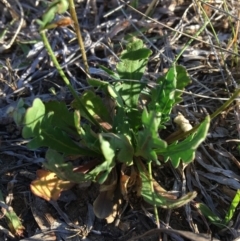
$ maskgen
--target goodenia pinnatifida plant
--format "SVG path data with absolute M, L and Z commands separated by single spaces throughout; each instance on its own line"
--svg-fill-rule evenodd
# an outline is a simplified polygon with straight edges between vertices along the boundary
M 34 100 L 33 104 L 26 112 L 23 122 L 24 126 L 22 132 L 24 138 L 29 139 L 28 148 L 35 149 L 43 146 L 51 148 L 47 151 L 45 167 L 50 171 L 55 173 L 60 180 L 67 180 L 77 184 L 89 180 L 104 184 L 112 171 L 118 163 L 130 166 L 134 165 L 138 171 L 142 181 L 141 194 L 146 201 L 152 204 L 166 208 L 174 208 L 184 205 L 196 196 L 195 191 L 175 200 L 159 193 L 153 187 L 153 179 L 149 173 L 144 167 L 153 161 L 160 166 L 159 156 L 164 162 L 171 161 L 175 168 L 179 166 L 180 160 L 187 164 L 194 159 L 195 151 L 206 136 L 209 126 L 210 118 L 208 117 L 203 121 L 196 131 L 183 140 L 168 144 L 160 138 L 159 133 L 170 119 L 172 107 L 181 101 L 181 95 L 175 90 L 182 89 L 191 82 L 186 71 L 182 66 L 172 66 L 166 75 L 158 79 L 154 88 L 149 87 L 147 80 L 144 80 L 144 73 L 151 51 L 145 47 L 142 41 L 138 39 L 133 39 L 122 53 L 115 72 L 102 67 L 113 78 L 112 82 L 95 79 L 88 79 L 89 83 L 93 88 L 97 87 L 113 104 L 114 111 L 110 112 L 103 99 L 92 90 L 87 90 L 80 97 L 82 106 L 75 99 L 71 105 L 74 111 L 70 111 L 64 102 L 52 101 L 44 103 L 38 98 Z M 65 161 L 64 156 L 80 155 L 82 158 L 87 157 L 97 158 L 98 161 L 92 162 L 90 167 L 74 167 L 71 162 Z M 94 126 L 92 119 L 99 124 Z M 82 105 L 86 108 L 83 112 Z

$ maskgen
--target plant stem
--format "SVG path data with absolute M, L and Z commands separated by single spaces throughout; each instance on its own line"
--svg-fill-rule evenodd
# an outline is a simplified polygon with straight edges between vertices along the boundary
M 151 167 L 152 162 L 150 161 L 148 164 L 148 169 L 149 175 L 151 182 L 151 188 L 152 198 L 154 202 L 155 203 L 156 203 L 155 200 L 154 191 L 152 174 L 152 165 Z M 158 210 L 156 204 L 152 205 L 154 206 L 154 213 L 156 221 L 157 227 L 158 228 L 160 228 L 160 223 L 158 214 Z
M 208 18 L 208 22 L 207 20 L 202 27 L 196 32 L 197 33 L 192 36 L 195 38 L 192 38 L 188 41 L 180 52 L 176 57 L 173 63 L 174 64 L 176 64 L 178 60 L 182 55 L 184 52 L 190 45 L 200 34 L 206 27 L 209 23 L 210 21 Z
M 46 49 L 47 49 L 48 53 L 56 68 L 58 72 L 62 78 L 66 85 L 69 89 L 71 93 L 76 100 L 80 108 L 91 122 L 97 126 L 101 128 L 100 124 L 93 118 L 84 105 L 79 97 L 77 93 L 74 89 L 70 83 L 70 82 L 62 69 L 56 58 L 47 38 L 46 34 L 46 30 L 42 30 L 40 33 L 41 36 Z
M 141 20 L 141 21 L 145 19 L 147 15 L 148 16 L 149 16 L 151 11 L 154 10 L 154 9 L 158 3 L 160 1 L 158 0 L 152 0 L 152 1 L 144 14 L 146 16 L 143 16 Z
M 240 93 L 240 89 L 237 89 L 230 98 L 229 100 L 228 100 L 220 107 L 213 113 L 210 115 L 211 121 L 214 118 L 228 107 L 238 96 L 239 98 Z
M 74 2 L 73 0 L 68 0 L 69 2 L 69 7 L 71 16 L 74 22 L 74 26 L 80 48 L 82 54 L 83 62 L 84 64 L 87 77 L 90 78 L 91 76 L 89 74 L 89 68 L 86 55 L 85 49 L 81 33 L 80 27 L 75 9 Z

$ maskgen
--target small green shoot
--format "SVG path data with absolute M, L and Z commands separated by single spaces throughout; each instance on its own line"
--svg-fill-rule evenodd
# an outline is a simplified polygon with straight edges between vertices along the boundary
M 197 203 L 196 202 L 195 207 L 198 208 L 202 215 L 208 219 L 212 224 L 214 224 L 219 227 L 223 227 L 223 222 L 221 218 L 208 208 L 208 206 L 203 203 Z
M 233 217 L 240 202 L 240 190 L 237 190 L 236 194 L 231 203 L 227 213 L 226 214 L 224 219 L 222 219 L 208 208 L 204 203 L 196 203 L 195 205 L 206 218 L 213 224 L 221 228 L 228 226 Z
M 230 205 L 229 209 L 225 217 L 224 222 L 227 226 L 232 219 L 234 214 L 235 214 L 236 210 L 236 209 L 238 206 L 240 202 L 240 190 L 237 190 L 236 194 Z
M 21 221 L 11 206 L 6 205 L 5 201 L 2 193 L 0 189 L 0 196 L 1 208 L 2 213 L 6 220 L 8 226 L 12 234 L 16 235 L 18 237 L 23 237 L 24 229 L 24 228 Z
M 18 128 L 19 127 L 22 125 L 26 110 L 24 100 L 21 98 L 20 98 L 15 108 L 11 106 L 12 107 L 8 108 L 7 113 L 10 117 L 11 115 L 14 121 Z

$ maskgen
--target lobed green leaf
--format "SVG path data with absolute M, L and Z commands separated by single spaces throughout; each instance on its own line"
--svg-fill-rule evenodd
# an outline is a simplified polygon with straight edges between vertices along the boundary
M 120 79 L 125 79 L 129 81 L 124 81 L 119 90 L 119 92 L 125 102 L 125 105 L 131 108 L 137 108 L 139 96 L 144 86 L 144 84 L 140 82 L 145 70 L 148 60 L 148 59 L 152 52 L 148 49 L 144 47 L 142 40 L 138 39 L 135 39 L 127 45 L 127 49 L 123 51 L 120 57 L 120 61 L 116 67 Z
M 207 135 L 210 123 L 210 118 L 208 115 L 205 120 L 204 120 L 196 131 L 196 132 L 192 134 L 184 140 L 181 142 L 176 142 L 170 145 L 164 150 L 156 150 L 157 154 L 158 154 L 163 156 L 165 163 L 169 158 L 176 169 L 179 165 L 181 159 L 184 163 L 189 163 L 195 158 L 195 154 L 196 150 L 201 143 L 203 142 Z
M 137 143 L 135 155 L 137 156 L 141 156 L 148 161 L 154 161 L 158 163 L 158 159 L 156 151 L 156 149 L 161 150 L 165 150 L 167 146 L 167 143 L 160 138 L 158 134 L 158 128 L 160 120 L 160 119 L 157 115 L 157 113 L 152 111 L 148 112 L 146 108 L 145 108 L 142 113 L 142 123 L 144 127 L 144 129 L 138 132 L 136 136 L 136 141 Z

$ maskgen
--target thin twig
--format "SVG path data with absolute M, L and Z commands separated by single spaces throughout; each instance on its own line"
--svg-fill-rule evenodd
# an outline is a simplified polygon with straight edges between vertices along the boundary
M 73 0 L 69 0 L 69 4 L 70 12 L 72 18 L 74 22 L 74 26 L 80 48 L 82 54 L 83 62 L 84 64 L 87 77 L 90 78 L 91 76 L 89 74 L 89 68 L 86 55 L 85 49 L 81 33 L 80 27 L 75 9 L 74 2 Z
M 146 11 L 144 15 L 141 20 L 142 21 L 148 16 L 150 15 L 151 11 L 155 8 L 159 1 L 160 0 L 152 0 L 152 1 Z
M 213 45 L 196 37 L 192 36 L 188 34 L 175 29 L 167 25 L 152 18 L 148 16 L 147 17 L 148 19 L 158 24 L 163 27 L 168 29 L 172 31 L 183 35 L 184 36 L 188 37 L 202 43 L 215 48 L 223 51 L 233 55 L 236 56 L 240 57 L 240 54 L 236 53 L 226 49 L 219 46 Z M 120 1 L 130 8 L 134 11 L 143 16 L 145 16 L 144 13 L 141 12 L 134 8 L 128 4 L 124 2 L 122 1 L 124 0 L 118 0 Z
M 74 89 L 70 83 L 70 82 L 62 69 L 56 58 L 47 38 L 46 34 L 46 30 L 42 30 L 40 33 L 41 36 L 44 44 L 47 50 L 49 55 L 60 75 L 64 81 L 66 85 L 69 89 L 71 93 L 76 100 L 80 108 L 92 123 L 101 128 L 100 124 L 93 118 L 82 102 L 76 91 Z
M 20 10 L 20 19 L 18 27 L 15 32 L 12 38 L 8 44 L 2 44 L 4 45 L 0 47 L 0 53 L 7 49 L 11 48 L 11 46 L 12 46 L 20 31 L 23 25 L 24 21 L 24 14 L 23 9 L 19 1 L 17 0 L 16 1 L 16 2 Z M 14 20 L 17 20 L 17 16 L 16 19 Z

